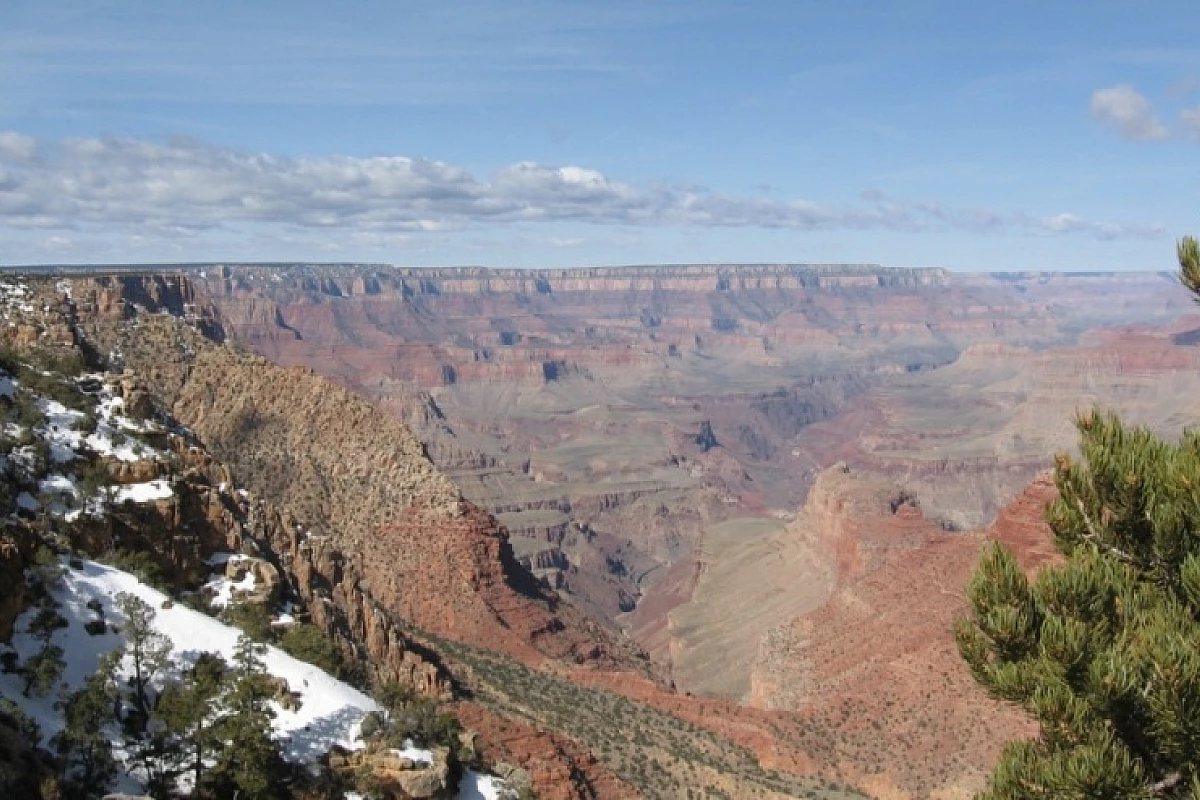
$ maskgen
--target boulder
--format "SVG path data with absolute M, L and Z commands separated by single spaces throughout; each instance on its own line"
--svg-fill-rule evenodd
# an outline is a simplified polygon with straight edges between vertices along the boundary
M 332 770 L 357 776 L 374 787 L 379 794 L 389 800 L 435 800 L 452 796 L 450 784 L 449 748 L 441 746 L 430 748 L 432 759 L 431 763 L 419 762 L 403 756 L 395 749 L 371 749 L 348 752 L 338 746 L 331 749 L 327 762 Z
M 287 680 L 281 677 L 268 675 L 266 681 L 272 691 L 273 698 L 283 709 L 291 711 L 296 711 L 300 709 L 301 703 L 298 693 L 291 691 Z
M 257 558 L 241 558 L 228 561 L 225 567 L 225 577 L 232 581 L 242 581 L 248 573 L 254 576 L 254 587 L 248 591 L 234 591 L 234 601 L 264 604 L 271 604 L 276 598 L 282 582 L 279 570 L 271 562 Z
M 161 476 L 163 472 L 161 464 L 152 458 L 130 462 L 122 461 L 114 457 L 106 456 L 103 460 L 110 479 L 117 484 L 124 485 L 148 482 Z
M 523 769 L 504 762 L 498 762 L 492 766 L 492 772 L 504 782 L 504 793 L 501 797 L 520 797 L 523 793 L 531 793 L 534 789 L 533 779 L 529 772 Z

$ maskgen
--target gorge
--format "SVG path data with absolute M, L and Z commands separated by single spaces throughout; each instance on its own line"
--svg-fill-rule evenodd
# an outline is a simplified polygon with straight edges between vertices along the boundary
M 674 796 L 668 787 L 705 786 L 737 796 L 965 797 L 981 787 L 1003 741 L 1030 731 L 1024 716 L 984 696 L 958 657 L 949 628 L 965 608 L 962 589 L 984 542 L 999 540 L 1014 548 L 1029 571 L 1055 557 L 1041 513 L 1055 491 L 1044 475 L 1056 452 L 1072 448 L 1075 411 L 1100 403 L 1169 436 L 1197 422 L 1198 319 L 1172 276 L 1145 273 L 968 275 L 854 265 L 763 265 L 520 271 L 333 265 L 203 265 L 29 276 L 36 303 L 10 309 L 9 342 L 27 348 L 49 340 L 91 353 L 195 437 L 203 487 L 178 489 L 186 507 L 162 511 L 180 531 L 203 527 L 203 541 L 233 543 L 276 564 L 317 622 L 374 669 L 436 697 L 481 736 L 492 758 L 527 770 L 542 797 Z M 648 752 L 658 772 L 641 771 Z

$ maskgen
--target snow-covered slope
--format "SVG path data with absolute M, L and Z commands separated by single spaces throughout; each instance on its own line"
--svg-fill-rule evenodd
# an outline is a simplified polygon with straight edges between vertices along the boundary
M 108 628 L 103 634 L 91 636 L 83 626 L 97 615 L 86 606 L 91 599 L 101 602 L 105 620 L 120 626 L 123 620 L 116 605 L 116 596 L 123 592 L 136 595 L 156 610 L 155 627 L 173 641 L 173 659 L 181 665 L 191 665 L 202 652 L 216 652 L 231 660 L 241 631 L 202 613 L 172 602 L 165 594 L 145 584 L 127 572 L 86 560 L 78 570 L 68 568 L 55 594 L 68 625 L 54 634 L 53 642 L 64 649 L 66 664 L 61 689 L 42 698 L 22 696 L 20 675 L 0 673 L 0 694 L 11 699 L 41 726 L 45 741 L 64 726 L 60 709 L 54 706 L 61 697 L 82 686 L 87 677 L 95 670 L 102 655 L 123 646 L 123 639 Z M 275 647 L 268 647 L 265 662 L 270 674 L 285 679 L 302 703 L 297 711 L 276 706 L 275 732 L 288 759 L 297 762 L 313 761 L 337 744 L 350 750 L 362 746 L 357 737 L 364 715 L 378 707 L 372 699 L 314 666 L 294 658 Z M 459 787 L 459 800 L 497 800 L 504 784 L 494 777 L 467 771 Z M 36 651 L 40 644 L 24 631 L 35 610 L 29 610 L 18 620 L 12 645 L 22 662 Z
M 170 598 L 128 573 L 94 562 L 83 562 L 83 570 L 68 569 L 56 597 L 63 605 L 60 611 L 70 624 L 54 635 L 54 642 L 66 652 L 65 691 L 76 690 L 97 667 L 99 657 L 123 645 L 122 637 L 109 631 L 93 637 L 84 630 L 84 624 L 96 616 L 85 605 L 94 598 L 103 605 L 105 619 L 118 625 L 123 622 L 115 598 L 122 591 L 138 596 L 156 610 L 155 627 L 172 639 L 173 659 L 188 666 L 203 652 L 217 652 L 231 660 L 241 631 L 182 605 L 169 603 Z M 318 668 L 294 658 L 276 648 L 268 646 L 265 661 L 270 674 L 286 679 L 291 690 L 299 694 L 301 705 L 295 712 L 276 706 L 275 732 L 285 744 L 284 753 L 290 760 L 303 761 L 318 757 L 335 744 L 355 748 L 359 723 L 376 705 L 370 697 L 339 681 Z M 56 697 L 26 698 L 20 695 L 21 681 L 18 675 L 0 675 L 0 690 L 15 701 L 40 724 L 47 738 L 62 728 L 61 714 L 53 707 Z M 32 610 L 19 620 L 13 644 L 22 660 L 37 651 L 38 643 L 23 632 Z

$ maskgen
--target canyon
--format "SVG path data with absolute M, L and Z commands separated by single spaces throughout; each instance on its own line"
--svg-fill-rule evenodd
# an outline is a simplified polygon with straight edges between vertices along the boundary
M 548 270 L 408 269 L 346 265 L 221 265 L 190 273 L 198 293 L 210 298 L 231 338 L 279 364 L 305 366 L 362 394 L 414 428 L 433 460 L 470 500 L 505 525 L 520 563 L 598 622 L 624 630 L 683 688 L 745 701 L 749 675 L 745 668 L 714 676 L 695 650 L 711 614 L 703 598 L 719 583 L 733 591 L 758 571 L 769 544 L 797 513 L 820 471 L 841 462 L 870 479 L 897 482 L 919 499 L 923 513 L 950 531 L 984 526 L 1073 440 L 1072 414 L 1093 404 L 1109 405 L 1163 433 L 1177 433 L 1198 418 L 1180 399 L 1195 388 L 1196 357 L 1187 340 L 1189 300 L 1170 274 L 954 274 L 938 269 L 891 269 L 868 265 L 696 265 Z M 806 605 L 819 607 L 838 580 L 820 547 L 779 557 L 797 562 L 781 573 L 804 575 Z
M 390 673 L 449 703 L 496 755 L 527 768 L 545 797 L 666 796 L 702 768 L 704 784 L 736 796 L 785 797 L 812 790 L 839 797 L 958 798 L 980 789 L 1005 740 L 1032 732 L 1025 716 L 984 696 L 957 655 L 950 627 L 965 608 L 962 590 L 984 542 L 999 539 L 1032 571 L 1055 557 L 1042 513 L 1055 491 L 1044 472 L 1074 441 L 1073 414 L 1101 404 L 1170 437 L 1200 420 L 1187 401 L 1200 386 L 1200 318 L 1173 276 L 1159 273 L 958 275 L 935 269 L 890 269 L 868 265 L 717 265 L 566 270 L 396 269 L 379 265 L 208 265 L 71 276 L 68 296 L 52 281 L 42 285 L 46 313 L 34 328 L 9 331 L 19 341 L 60 340 L 95 352 L 116 374 L 124 370 L 206 449 L 201 508 L 216 540 L 253 542 L 271 555 L 313 609 L 313 618 Z

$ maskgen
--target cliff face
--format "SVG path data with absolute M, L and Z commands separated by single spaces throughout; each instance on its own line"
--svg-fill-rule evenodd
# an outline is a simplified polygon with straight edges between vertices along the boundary
M 1049 463 L 1054 453 L 1073 450 L 1078 437 L 1072 421 L 1077 413 L 1096 405 L 1115 410 L 1131 421 L 1169 438 L 1200 422 L 1200 411 L 1182 399 L 1200 391 L 1200 349 L 1181 342 L 1180 335 L 1195 328 L 1196 319 L 1183 318 L 1166 327 L 1102 329 L 1090 332 L 1072 346 L 1033 350 L 999 344 L 971 346 L 946 367 L 873 386 L 857 396 L 854 409 L 804 428 L 795 443 L 821 463 L 842 459 L 863 473 L 899 481 L 922 498 L 927 513 L 962 530 L 985 525 Z M 847 430 L 863 431 L 862 435 L 846 436 Z
M 820 761 L 873 766 L 873 770 L 855 771 L 857 783 L 876 796 L 896 798 L 967 797 L 982 788 L 1004 742 L 1034 733 L 1034 726 L 1024 713 L 986 697 L 957 653 L 952 632 L 954 620 L 967 612 L 963 591 L 985 542 L 995 538 L 1011 548 L 1025 567 L 1032 570 L 1055 557 L 1044 513 L 1055 492 L 1049 476 L 1040 477 L 1002 511 L 994 525 L 969 533 L 948 533 L 926 521 L 913 504 L 895 505 L 875 482 L 837 469 L 836 492 L 815 491 L 810 506 L 815 522 L 827 521 L 816 530 L 839 554 L 873 552 L 871 559 L 840 558 L 843 568 L 841 584 L 820 609 L 788 620 L 763 636 L 754 667 L 751 703 L 762 708 L 786 709 L 810 723 L 802 742 Z
M 334 637 L 350 661 L 369 659 L 381 680 L 396 679 L 427 695 L 446 696 L 450 689 L 446 676 L 416 653 L 411 639 L 377 601 L 359 587 L 360 575 L 328 540 L 309 540 L 293 511 L 240 488 L 237 473 L 203 446 L 192 431 L 178 427 L 157 388 L 182 386 L 197 348 L 215 347 L 206 336 L 220 330 L 210 309 L 196 303 L 188 282 L 165 276 L 127 277 L 116 280 L 64 284 L 25 282 L 26 302 L 5 311 L 11 325 L 0 331 L 0 343 L 15 349 L 19 358 L 79 356 L 78 348 L 92 348 L 125 365 L 153 366 L 150 381 L 127 369 L 124 374 L 88 377 L 94 391 L 105 384 L 109 393 L 142 416 L 155 417 L 155 406 L 166 413 L 150 433 L 139 434 L 157 447 L 157 454 L 140 460 L 100 459 L 116 486 L 160 480 L 171 486 L 167 497 L 144 503 L 112 503 L 101 516 L 85 514 L 55 524 L 74 546 L 94 556 L 122 551 L 147 557 L 177 586 L 199 586 L 211 571 L 206 559 L 215 553 L 231 551 L 259 557 L 283 569 L 282 575 L 310 612 L 311 620 Z M 13 618 L 23 605 L 21 570 L 29 565 L 37 536 L 19 519 L 0 534 L 0 563 L 5 591 L 0 592 L 0 641 L 10 638 Z M 126 363 L 119 336 L 99 337 L 100 331 L 128 334 L 130 363 Z M 142 336 L 142 319 L 151 320 Z
M 391 381 L 428 388 L 482 381 L 533 385 L 578 371 L 654 370 L 664 358 L 679 358 L 693 352 L 726 353 L 767 366 L 793 361 L 793 348 L 829 347 L 853 341 L 885 345 L 901 336 L 909 346 L 962 345 L 975 341 L 1039 342 L 1064 339 L 1077 329 L 1112 319 L 1166 318 L 1168 285 L 1156 276 L 1119 276 L 1087 280 L 1041 275 L 962 279 L 938 269 L 889 269 L 866 265 L 707 265 L 546 270 L 392 269 L 293 265 L 288 267 L 228 266 L 191 277 L 220 307 L 229 333 L 283 364 L 303 363 L 365 389 L 386 392 Z M 1119 285 L 1124 295 L 1122 309 L 1087 309 L 1086 302 Z

